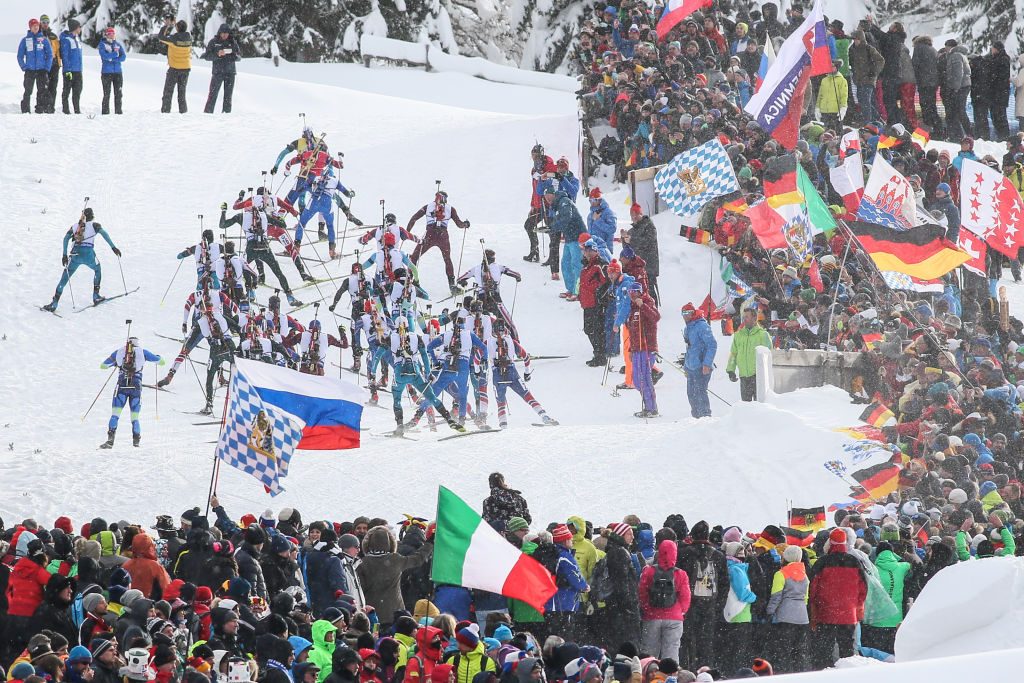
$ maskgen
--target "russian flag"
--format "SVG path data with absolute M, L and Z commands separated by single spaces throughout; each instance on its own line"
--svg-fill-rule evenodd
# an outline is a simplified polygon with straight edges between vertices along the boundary
M 712 5 L 714 0 L 668 0 L 663 13 L 656 26 L 656 30 L 659 40 L 663 40 L 671 30 L 692 13 L 698 10 Z
M 760 64 L 756 77 L 754 90 L 755 94 L 760 89 L 771 66 L 775 62 L 776 58 L 773 42 L 769 36 L 762 51 Z
M 774 63 L 767 69 L 762 86 L 750 99 L 743 109 L 755 118 L 762 129 L 790 150 L 794 149 L 799 135 L 799 127 L 806 87 L 811 76 L 832 73 L 832 65 L 823 13 L 820 0 L 816 0 L 814 7 L 802 24 L 783 44 Z
M 236 359 L 236 365 L 245 376 L 262 401 L 288 413 L 304 424 L 299 449 L 326 450 L 358 448 L 360 444 L 360 425 L 364 395 L 359 387 L 339 379 L 305 374 L 275 365 L 244 359 Z

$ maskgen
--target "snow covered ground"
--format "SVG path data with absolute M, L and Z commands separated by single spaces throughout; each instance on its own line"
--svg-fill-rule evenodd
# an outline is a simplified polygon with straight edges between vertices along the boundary
M 580 513 L 601 521 L 636 511 L 657 522 L 673 511 L 754 526 L 782 519 L 788 499 L 805 506 L 842 499 L 847 487 L 821 468 L 822 454 L 836 450 L 845 439 L 828 428 L 856 423 L 856 411 L 838 390 L 802 392 L 766 405 L 728 407 L 716 400 L 716 419 L 697 425 L 689 418 L 682 375 L 669 367 L 658 388 L 663 419 L 642 425 L 631 414 L 641 407 L 635 391 L 613 399 L 600 371 L 582 365 L 588 357 L 579 307 L 556 298 L 561 287 L 536 265 L 521 265 L 526 242 L 521 226 L 529 193 L 529 148 L 541 140 L 551 155 L 576 157 L 576 111 L 572 95 L 489 83 L 461 76 L 347 66 L 242 64 L 232 116 L 158 114 L 164 66 L 159 59 L 132 59 L 125 65 L 126 114 L 120 117 L 42 117 L 13 114 L 21 87 L 12 53 L 0 55 L 0 176 L 15 237 L 0 258 L 0 274 L 9 294 L 0 304 L 2 388 L 0 514 L 7 519 L 33 514 L 45 519 L 58 514 L 147 517 L 204 501 L 217 427 L 192 425 L 203 396 L 188 367 L 159 399 L 159 421 L 154 391 L 144 393 L 142 448 L 131 449 L 123 423 L 114 452 L 95 450 L 105 433 L 110 387 L 84 422 L 82 417 L 106 376 L 98 363 L 123 341 L 126 317 L 147 347 L 172 359 L 178 346 L 153 334 L 178 335 L 182 302 L 193 283 L 184 267 L 163 308 L 158 303 L 178 264 L 172 255 L 198 239 L 198 213 L 213 221 L 219 204 L 257 182 L 283 144 L 299 132 L 298 110 L 347 157 L 343 180 L 358 192 L 352 209 L 366 221 L 379 217 L 379 198 L 403 220 L 432 196 L 434 178 L 441 178 L 460 212 L 474 222 L 464 262 L 479 259 L 481 237 L 526 278 L 517 294 L 505 283 L 528 348 L 536 355 L 571 355 L 568 360 L 537 361 L 532 387 L 549 412 L 568 426 L 559 430 L 533 428 L 527 406 L 513 403 L 510 431 L 435 444 L 429 432 L 416 444 L 366 436 L 362 450 L 337 453 L 302 452 L 294 459 L 285 492 L 272 506 L 295 505 L 308 515 L 432 513 L 437 482 L 446 481 L 471 501 L 485 496 L 486 474 L 498 468 L 531 499 L 539 520 Z M 72 313 L 69 291 L 61 302 L 62 319 L 40 313 L 60 274 L 60 239 L 86 197 L 124 254 L 124 279 L 139 293 L 86 312 Z M 704 298 L 711 253 L 677 239 L 678 221 L 662 215 L 664 314 L 661 352 L 673 359 L 682 349 L 678 308 L 688 300 Z M 254 480 L 222 469 L 221 495 L 232 512 L 263 509 L 271 503 Z M 439 298 L 445 284 L 440 256 L 435 252 L 423 257 L 424 286 Z M 105 294 L 123 290 L 116 258 L 101 244 Z M 190 108 L 201 111 L 209 69 L 199 63 L 191 76 Z M 95 57 L 89 56 L 83 107 L 95 114 L 99 96 Z M 363 423 L 378 432 L 392 425 L 391 411 L 367 408 Z M 735 403 L 737 389 L 719 371 L 711 389 Z M 82 270 L 71 283 L 79 304 L 88 296 L 90 279 Z M 612 205 L 625 218 L 624 196 L 615 194 Z M 718 365 L 724 368 L 728 345 L 722 344 Z M 332 273 L 347 272 L 348 263 L 329 266 Z M 285 274 L 298 282 L 290 263 Z

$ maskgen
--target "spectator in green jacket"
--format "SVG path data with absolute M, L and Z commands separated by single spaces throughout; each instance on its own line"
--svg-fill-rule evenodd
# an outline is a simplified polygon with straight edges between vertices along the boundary
M 888 618 L 870 622 L 864 621 L 861 638 L 863 646 L 877 649 L 890 654 L 894 653 L 896 632 L 904 617 L 906 592 L 905 587 L 906 580 L 912 569 L 912 564 L 901 560 L 894 552 L 889 542 L 883 541 L 877 545 L 875 564 L 879 573 L 879 580 L 896 607 L 897 612 Z
M 741 316 L 741 326 L 734 335 L 726 371 L 731 381 L 740 381 L 740 387 L 741 399 L 746 402 L 754 401 L 756 393 L 756 347 L 772 348 L 772 340 L 768 333 L 757 321 L 757 308 L 751 307 L 744 310 Z

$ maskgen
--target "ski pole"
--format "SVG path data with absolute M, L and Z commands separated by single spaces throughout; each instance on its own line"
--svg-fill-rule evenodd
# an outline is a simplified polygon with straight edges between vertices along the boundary
M 667 360 L 659 354 L 656 354 L 657 359 L 663 363 L 671 367 L 685 376 L 686 376 L 685 371 L 680 369 L 677 365 Z M 731 408 L 732 404 L 724 399 L 716 393 L 707 388 L 707 392 L 711 395 L 717 398 Z
M 122 280 L 124 291 L 125 297 L 128 293 L 127 288 L 120 256 L 118 256 L 118 261 L 119 269 Z
M 343 201 L 341 207 L 345 214 L 345 220 L 341 235 L 341 241 L 337 252 L 340 260 L 344 253 L 344 245 L 347 234 L 347 230 L 350 219 L 349 215 L 353 198 L 349 198 L 349 202 L 346 208 Z
M 462 273 L 462 268 L 463 256 L 465 247 L 468 228 L 463 228 L 463 237 L 460 252 L 458 266 L 456 272 L 456 277 L 461 277 Z M 481 238 L 481 244 L 483 241 Z
M 177 267 L 173 276 L 167 287 L 163 296 L 160 302 L 161 308 L 164 304 L 165 300 L 174 281 L 181 267 L 185 260 L 180 258 L 178 267 Z
M 159 406 L 158 402 L 159 390 L 157 383 L 159 379 L 159 372 L 156 365 L 154 363 L 154 391 L 155 395 L 154 400 L 155 416 L 155 420 L 158 421 L 159 419 Z
M 519 280 L 517 280 L 514 288 L 514 292 L 512 306 L 509 315 L 510 320 L 514 315 L 517 297 Z
M 86 418 L 91 411 L 99 397 L 102 393 L 109 381 L 117 370 L 115 366 L 92 402 L 84 415 L 82 416 L 81 421 L 84 422 Z

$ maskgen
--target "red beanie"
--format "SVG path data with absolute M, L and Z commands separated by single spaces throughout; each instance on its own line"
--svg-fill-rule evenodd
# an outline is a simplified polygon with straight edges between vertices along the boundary
M 773 667 L 769 661 L 761 658 L 756 658 L 753 662 L 751 669 L 759 676 L 768 676 L 773 675 Z
M 70 518 L 66 516 L 59 516 L 54 523 L 54 528 L 59 529 L 70 536 L 73 532 L 73 526 Z
M 836 528 L 829 534 L 829 541 L 831 549 L 836 550 L 845 551 L 848 539 L 845 529 L 841 528 Z
M 553 541 L 555 543 L 561 543 L 573 540 L 573 535 L 565 524 L 559 524 L 553 528 L 551 532 Z
M 195 593 L 194 603 L 208 604 L 212 602 L 213 596 L 211 589 L 206 586 L 197 586 Z
M 80 535 L 84 538 L 89 539 L 91 535 L 90 532 L 90 523 L 86 523 L 81 526 Z
M 622 268 L 620 263 L 617 260 L 613 259 L 607 266 L 608 271 L 612 271 L 620 273 L 622 272 Z
M 241 517 L 241 522 L 240 526 L 244 529 L 248 528 L 250 525 L 257 524 L 258 520 L 256 516 L 250 513 L 248 513 Z
M 588 233 L 584 232 L 579 235 L 578 239 L 578 243 L 582 245 L 586 243 L 592 236 Z

